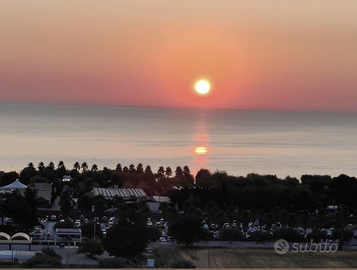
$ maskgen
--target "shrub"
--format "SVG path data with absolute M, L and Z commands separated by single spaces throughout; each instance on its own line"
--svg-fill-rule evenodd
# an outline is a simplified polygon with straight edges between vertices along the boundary
M 179 261 L 175 262 L 170 265 L 171 268 L 196 268 L 196 267 L 192 261 L 184 260 Z
M 62 256 L 58 255 L 52 248 L 46 247 L 41 250 L 41 252 L 36 253 L 32 258 L 28 260 L 23 264 L 23 268 L 60 268 L 62 265 Z
M 152 226 L 147 228 L 147 234 L 149 238 L 150 241 L 153 242 L 157 241 L 160 238 L 161 234 L 160 230 L 159 228 L 155 226 Z
M 122 259 L 116 258 L 111 258 L 107 259 L 103 259 L 99 261 L 98 266 L 100 268 L 124 268 L 125 266 L 125 265 Z
M 352 231 L 348 229 L 344 229 L 344 241 L 346 241 L 350 240 L 353 236 L 353 231 Z M 337 229 L 333 230 L 332 234 L 332 238 L 333 240 L 340 239 L 341 237 L 341 229 Z
M 299 233 L 292 228 L 283 228 L 281 229 L 276 231 L 275 235 L 274 233 L 274 238 L 277 239 L 283 239 L 289 242 L 300 242 L 302 239 Z
M 236 241 L 241 240 L 243 236 L 242 235 L 240 231 L 240 230 L 232 228 L 226 228 L 228 229 L 223 229 L 222 232 L 221 239 L 227 241 Z
M 83 253 L 93 258 L 97 255 L 99 256 L 103 254 L 104 250 L 104 249 L 100 241 L 96 241 L 98 240 L 84 238 L 80 244 L 79 243 L 79 248 L 77 251 L 77 253 Z

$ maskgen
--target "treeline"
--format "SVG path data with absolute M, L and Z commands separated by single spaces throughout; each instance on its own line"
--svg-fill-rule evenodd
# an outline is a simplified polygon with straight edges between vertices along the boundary
M 111 169 L 104 167 L 101 171 L 95 163 L 91 167 L 85 162 L 82 163 L 74 162 L 73 167 L 67 168 L 62 160 L 57 164 L 57 168 L 52 161 L 46 166 L 41 161 L 36 168 L 33 163 L 29 163 L 28 166 L 21 170 L 20 174 L 14 171 L 5 173 L 0 180 L 0 184 L 3 186 L 7 185 L 18 179 L 25 185 L 30 185 L 36 183 L 51 183 L 58 193 L 61 189 L 62 181 L 64 175 L 70 176 L 72 180 L 68 183 L 74 191 L 74 195 L 82 195 L 90 190 L 94 187 L 111 187 L 115 186 L 122 187 L 124 183 L 129 183 L 133 187 L 137 187 L 144 184 L 150 196 L 159 193 L 165 194 L 171 189 L 173 185 L 182 186 L 193 186 L 194 182 L 194 178 L 192 175 L 188 166 L 177 166 L 174 171 L 169 166 L 165 168 L 161 165 L 155 173 L 148 164 L 145 168 L 140 162 L 137 166 L 131 165 L 122 167 L 121 163 L 117 165 L 115 169 Z
M 117 165 L 115 169 L 104 167 L 101 171 L 96 164 L 89 166 L 85 161 L 81 164 L 77 161 L 69 170 L 61 160 L 56 167 L 52 161 L 46 167 L 41 161 L 36 168 L 32 162 L 18 174 L 14 172 L 6 173 L 1 179 L 1 185 L 8 185 L 17 178 L 26 185 L 36 182 L 47 182 L 53 184 L 59 196 L 61 193 L 62 179 L 64 175 L 70 175 L 72 180 L 65 184 L 70 186 L 73 196 L 79 198 L 94 187 L 110 187 L 116 186 L 144 187 L 148 195 L 168 195 L 173 203 L 181 209 L 186 201 L 206 212 L 206 204 L 212 201 L 219 208 L 226 211 L 230 208 L 244 210 L 255 209 L 267 211 L 278 208 L 289 213 L 305 210 L 311 212 L 326 212 L 327 205 L 342 205 L 348 209 L 349 213 L 353 214 L 357 212 L 357 179 L 343 174 L 336 177 L 325 175 L 303 175 L 300 179 L 289 177 L 281 179 L 274 175 L 260 175 L 252 173 L 245 176 L 233 176 L 221 171 L 211 172 L 206 169 L 202 169 L 193 177 L 188 166 L 182 167 L 178 166 L 174 170 L 169 167 L 160 167 L 154 172 L 149 165 L 145 167 L 140 163 L 136 166 L 132 164 L 128 166 Z

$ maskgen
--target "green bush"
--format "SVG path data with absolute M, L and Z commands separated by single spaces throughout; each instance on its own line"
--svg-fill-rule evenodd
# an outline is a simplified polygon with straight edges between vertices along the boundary
M 221 239 L 227 241 L 238 241 L 243 239 L 243 237 L 239 229 L 229 228 L 222 230 Z
M 152 227 L 147 227 L 147 234 L 149 238 L 150 241 L 153 242 L 157 241 L 161 236 L 161 232 L 159 228 L 155 226 L 150 226 Z
M 353 231 L 352 231 L 348 229 L 344 229 L 344 241 L 347 241 L 351 239 L 352 237 L 353 239 Z M 341 229 L 334 229 L 332 233 L 332 237 L 330 237 L 334 240 L 342 238 L 341 237 Z
M 175 262 L 170 265 L 171 268 L 196 268 L 196 267 L 192 261 L 184 260 L 179 261 Z
M 32 258 L 28 260 L 23 264 L 23 268 L 60 268 L 62 265 L 62 256 L 58 255 L 53 249 L 53 248 L 46 247 L 41 250 L 41 252 L 36 253 Z
M 122 259 L 116 258 L 111 258 L 107 259 L 103 259 L 99 261 L 98 266 L 100 268 L 124 268 L 125 266 L 125 265 Z
M 292 228 L 284 228 L 277 230 L 274 235 L 274 238 L 277 239 L 283 239 L 289 242 L 299 242 L 303 239 L 302 238 L 299 233 Z
M 79 247 L 77 251 L 77 253 L 83 253 L 93 258 L 97 255 L 99 256 L 103 254 L 104 250 L 104 249 L 100 241 L 94 239 L 90 239 L 84 238 L 79 245 Z

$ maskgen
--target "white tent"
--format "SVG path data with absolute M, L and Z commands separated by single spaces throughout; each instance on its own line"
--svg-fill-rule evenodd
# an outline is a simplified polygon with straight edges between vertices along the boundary
M 16 180 L 12 183 L 6 186 L 0 187 L 0 189 L 5 190 L 13 190 L 15 189 L 22 190 L 27 188 L 27 186 L 23 184 L 17 179 L 18 180 Z

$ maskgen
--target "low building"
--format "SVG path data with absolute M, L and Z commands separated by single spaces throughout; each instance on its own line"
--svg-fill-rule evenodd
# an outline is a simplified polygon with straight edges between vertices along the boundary
M 17 179 L 12 183 L 6 186 L 4 186 L 0 187 L 0 193 L 10 193 L 16 190 L 21 191 L 19 192 L 23 194 L 27 187 L 27 186 L 23 184 Z
M 92 192 L 93 192 L 94 196 L 99 196 L 99 195 L 103 196 L 106 200 L 112 200 L 115 196 L 119 196 L 125 200 L 129 200 L 134 197 L 136 199 L 141 201 L 146 200 L 147 200 L 147 195 L 143 189 L 135 188 L 101 188 L 95 187 L 97 188 L 94 188 Z
M 37 197 L 41 197 L 48 201 L 49 204 L 51 202 L 51 198 L 52 186 L 50 183 L 35 183 L 35 188 L 37 191 Z
M 167 196 L 152 196 L 150 200 L 147 203 L 147 204 L 149 208 L 152 213 L 159 213 L 160 209 L 160 204 L 165 203 L 172 203 L 169 197 Z
M 351 230 L 353 233 L 353 237 L 356 238 L 357 236 L 357 224 L 355 224 L 351 226 L 346 226 L 346 229 Z

